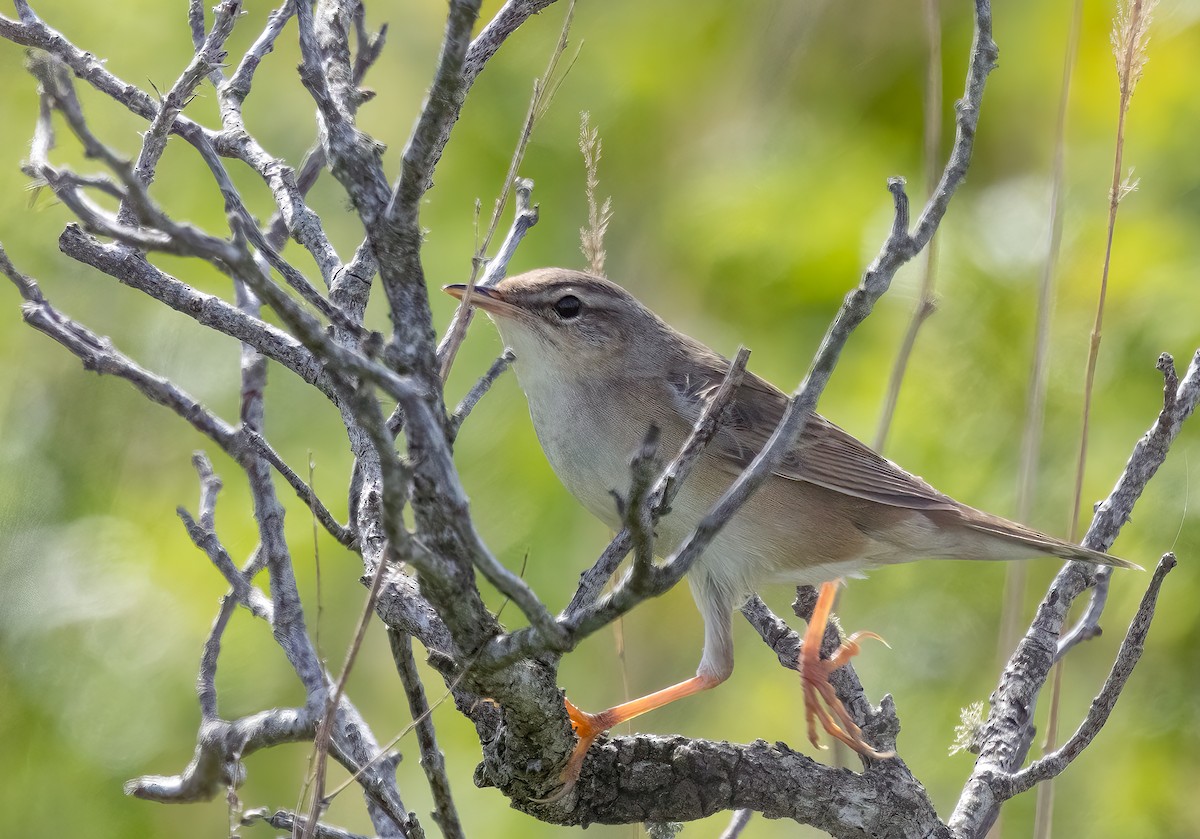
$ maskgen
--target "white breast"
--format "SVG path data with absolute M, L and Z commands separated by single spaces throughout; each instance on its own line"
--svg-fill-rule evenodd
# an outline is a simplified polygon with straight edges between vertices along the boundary
M 645 403 L 571 376 L 567 378 L 518 362 L 514 369 L 529 401 L 531 416 L 540 442 L 551 465 L 566 488 L 594 515 L 616 531 L 622 528 L 616 496 L 627 498 L 631 482 L 630 460 L 643 441 L 652 420 L 658 424 L 663 435 L 658 457 L 665 459 L 675 456 L 690 428 L 675 415 L 649 411 Z M 860 556 L 849 560 L 815 555 L 803 535 L 798 534 L 785 511 L 760 507 L 768 502 L 759 493 L 717 535 L 693 569 L 716 579 L 733 600 L 750 594 L 766 583 L 815 584 L 858 572 L 873 563 Z M 664 556 L 674 552 L 732 481 L 728 471 L 714 469 L 702 459 L 673 502 L 671 513 L 656 524 L 656 554 Z

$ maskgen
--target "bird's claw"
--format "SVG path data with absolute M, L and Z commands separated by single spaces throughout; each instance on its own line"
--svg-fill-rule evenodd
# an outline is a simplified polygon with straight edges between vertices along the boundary
M 564 703 L 574 731 L 578 739 L 574 749 L 566 765 L 559 776 L 559 786 L 553 793 L 543 798 L 530 799 L 534 804 L 551 804 L 561 800 L 574 788 L 579 778 L 585 756 L 594 741 L 612 726 L 605 724 L 604 714 L 591 714 L 576 707 L 569 700 L 564 698 Z
M 860 639 L 872 638 L 886 644 L 881 637 L 871 631 L 852 634 L 828 659 L 819 659 L 819 651 L 810 655 L 801 650 L 800 667 L 808 735 L 810 742 L 819 749 L 828 748 L 820 743 L 816 724 L 818 720 L 826 732 L 860 754 L 875 760 L 882 760 L 895 756 L 894 752 L 879 752 L 864 741 L 861 730 L 838 697 L 828 678 L 832 672 L 848 663 L 860 650 Z

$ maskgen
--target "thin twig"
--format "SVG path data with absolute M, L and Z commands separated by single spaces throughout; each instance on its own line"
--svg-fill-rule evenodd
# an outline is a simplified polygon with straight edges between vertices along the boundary
M 730 823 L 722 833 L 719 839 L 738 839 L 749 824 L 754 812 L 749 809 L 741 809 L 734 811 Z
M 546 111 L 557 87 L 555 76 L 559 62 L 568 45 L 568 36 L 574 15 L 575 0 L 569 1 L 560 34 L 543 75 L 534 81 L 533 91 L 526 116 L 485 235 L 477 244 L 466 292 L 454 315 L 446 335 L 438 346 L 437 355 L 442 381 L 447 380 L 457 354 L 473 316 L 473 309 L 470 305 L 471 292 L 478 284 L 488 288 L 503 279 L 513 251 L 526 231 L 538 222 L 537 207 L 530 209 L 529 198 L 534 183 L 530 180 L 518 178 L 518 173 L 534 129 Z M 510 191 L 516 187 L 517 206 L 512 227 L 496 258 L 490 263 L 482 281 L 476 282 L 479 270 L 498 225 Z M 570 70 L 574 59 L 562 75 Z
M 444 839 L 461 839 L 465 836 L 453 797 L 453 791 L 446 771 L 444 756 L 439 747 L 430 709 L 413 654 L 411 636 L 389 629 L 388 635 L 393 657 L 408 700 L 410 713 L 414 722 L 421 756 L 421 766 L 425 773 L 434 803 L 433 819 L 440 829 Z
M 1163 406 L 1153 426 L 1135 447 L 1130 459 L 1130 464 L 1145 460 L 1150 452 L 1165 449 L 1178 431 L 1179 426 L 1190 416 L 1197 403 L 1197 394 L 1200 390 L 1200 353 L 1195 356 L 1181 383 L 1177 374 L 1171 356 L 1163 353 L 1155 366 L 1164 376 Z M 1057 642 L 1056 659 L 1061 659 L 1073 646 L 1100 635 L 1099 621 L 1107 601 L 1111 571 L 1101 568 L 1096 575 L 1096 583 L 1092 590 L 1087 608 L 1076 624 Z M 1118 491 L 1124 483 L 1124 477 L 1118 485 Z M 1148 481 L 1153 471 L 1143 479 Z
M 221 599 L 221 605 L 205 642 L 197 682 L 197 695 L 203 723 L 218 720 L 218 706 L 215 682 L 222 637 L 238 601 L 233 597 L 227 595 Z
M 264 457 L 296 493 L 297 497 L 309 507 L 316 520 L 333 538 L 346 547 L 353 547 L 355 543 L 354 535 L 348 527 L 339 523 L 317 495 L 310 480 L 306 481 L 298 475 L 266 441 L 262 436 L 251 429 L 243 429 L 243 435 L 246 441 L 260 456 Z
M 534 182 L 528 179 L 518 179 L 515 186 L 516 204 L 512 224 L 495 257 L 489 262 L 482 278 L 473 285 L 469 283 L 463 298 L 463 304 L 457 307 L 446 333 L 437 349 L 442 381 L 446 380 L 455 357 L 474 314 L 474 308 L 467 303 L 474 287 L 490 287 L 501 281 L 506 274 L 508 265 L 518 246 L 526 234 L 539 221 L 539 211 L 537 206 L 530 203 Z M 474 270 L 470 281 L 475 281 Z
M 285 830 L 295 835 L 298 830 L 319 839 L 368 839 L 368 837 L 339 828 L 324 824 L 317 824 L 310 835 L 308 828 L 308 822 L 306 818 L 290 811 L 280 810 L 270 813 L 263 808 L 245 812 L 241 823 L 246 826 L 262 821 L 278 830 Z
M 222 0 L 214 9 L 213 26 L 198 47 L 191 61 L 161 101 L 159 108 L 143 136 L 143 142 L 133 169 L 134 175 L 147 187 L 152 183 L 158 163 L 166 148 L 168 138 L 172 132 L 176 117 L 191 100 L 200 84 L 222 63 L 226 56 L 224 47 L 242 10 L 241 0 Z M 118 220 L 126 224 L 132 223 L 136 217 L 134 209 L 129 203 L 123 203 L 118 213 Z M 189 16 L 195 40 L 195 15 L 193 10 Z M 203 31 L 203 12 L 198 23 Z
M 1031 741 L 1032 713 L 1039 693 L 1056 658 L 1058 638 L 1072 602 L 1096 580 L 1096 570 L 1081 563 L 1068 563 L 1057 575 L 1038 608 L 1037 615 L 1006 666 L 991 702 L 992 710 L 981 731 L 979 756 L 973 774 L 965 786 L 948 826 L 960 837 L 981 836 L 994 821 L 1000 804 L 990 780 L 1014 772 L 1020 766 Z M 1136 444 L 1127 465 L 1108 497 L 1097 507 L 1083 545 L 1096 550 L 1107 550 L 1129 518 L 1135 503 L 1164 460 L 1184 421 L 1191 416 L 1200 400 L 1200 350 L 1196 351 L 1186 374 L 1164 401 L 1164 408 L 1146 435 Z M 1169 355 L 1159 360 L 1160 368 L 1170 366 Z
M 385 572 L 386 565 L 382 562 L 376 567 L 370 588 L 358 622 L 354 637 L 347 650 L 343 666 L 326 703 L 325 711 L 315 733 L 314 744 L 315 781 L 308 822 L 303 835 L 305 839 L 312 839 L 314 829 L 325 806 L 324 790 L 326 760 L 333 736 L 333 729 L 338 719 L 338 712 L 350 674 L 365 637 L 366 630 L 375 609 Z
M 487 371 L 466 395 L 456 408 L 450 420 L 448 435 L 451 442 L 455 440 L 462 425 L 473 409 L 499 378 L 509 367 L 515 359 L 515 355 L 507 348 L 492 364 Z
M 230 585 L 234 600 L 256 616 L 271 621 L 273 614 L 273 608 L 270 601 L 263 592 L 251 584 L 234 562 L 214 532 L 202 524 L 198 524 L 183 507 L 179 507 L 177 511 L 193 543 L 208 556 L 210 560 Z
M 937 185 L 942 129 L 942 71 L 941 30 L 939 0 L 923 0 L 922 4 L 928 53 L 924 94 L 924 156 L 923 165 L 927 193 L 932 194 Z M 882 453 L 891 427 L 904 377 L 922 325 L 936 310 L 935 282 L 937 238 L 931 240 L 923 255 L 918 299 L 896 357 L 890 377 L 873 446 L 876 451 Z
M 1107 721 L 1121 693 L 1142 653 L 1154 614 L 1160 589 L 1166 576 L 1177 564 L 1174 554 L 1166 553 L 1156 568 L 1146 592 L 1126 634 L 1108 677 L 1092 704 L 1085 718 L 1076 731 L 1059 749 L 1006 778 L 991 777 L 991 781 L 998 787 L 1002 798 L 1010 798 L 1062 773 L 1090 744 Z
M 633 560 L 630 572 L 630 584 L 636 588 L 647 585 L 652 577 L 654 552 L 653 507 L 648 501 L 655 478 L 657 452 L 662 431 L 655 425 L 651 424 L 640 447 L 634 454 L 630 464 L 631 484 L 628 496 L 620 505 L 624 508 L 624 523 L 632 542 Z

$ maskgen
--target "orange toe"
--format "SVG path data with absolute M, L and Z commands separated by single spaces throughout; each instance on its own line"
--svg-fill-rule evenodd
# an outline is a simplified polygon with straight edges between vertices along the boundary
M 848 663 L 861 649 L 859 641 L 870 637 L 887 644 L 873 632 L 858 632 L 846 639 L 829 659 L 820 659 L 820 649 L 839 583 L 829 581 L 822 586 L 805 634 L 798 659 L 798 666 L 801 676 L 808 736 L 813 745 L 824 749 L 818 740 L 817 722 L 829 734 L 864 756 L 879 760 L 894 756 L 893 752 L 882 753 L 877 751 L 864 741 L 861 730 L 838 697 L 828 678 L 832 672 Z
M 593 714 L 583 711 L 564 698 L 564 703 L 574 731 L 578 739 L 567 763 L 559 776 L 560 787 L 548 797 L 532 800 L 536 803 L 552 803 L 561 799 L 569 793 L 577 783 L 586 754 L 595 739 L 610 728 L 611 724 L 605 725 L 605 713 Z

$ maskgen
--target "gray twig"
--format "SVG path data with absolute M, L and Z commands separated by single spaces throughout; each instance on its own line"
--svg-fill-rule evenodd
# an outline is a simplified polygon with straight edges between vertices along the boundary
M 125 794 L 162 803 L 186 803 L 210 800 L 225 789 L 240 785 L 246 776 L 241 760 L 259 750 L 286 743 L 302 742 L 311 739 L 315 726 L 313 715 L 305 708 L 274 708 L 230 722 L 215 719 L 202 722 L 193 759 L 180 774 L 172 776 L 145 775 L 129 781 L 124 786 Z
M 1169 553 L 1163 556 L 1156 568 L 1146 592 L 1125 636 L 1105 684 L 1093 701 L 1085 718 L 1076 731 L 1061 747 L 1019 771 L 1007 776 L 991 776 L 989 780 L 1001 799 L 1006 799 L 1028 790 L 1038 783 L 1058 776 L 1089 746 L 1106 722 L 1143 651 L 1154 613 L 1161 586 L 1166 576 L 1177 564 L 1174 554 Z
M 255 431 L 248 429 L 235 429 L 214 415 L 168 380 L 144 370 L 114 348 L 109 342 L 60 312 L 49 303 L 33 280 L 16 269 L 0 245 L 0 271 L 13 281 L 26 301 L 24 316 L 27 322 L 68 349 L 83 361 L 85 368 L 101 374 L 115 375 L 128 381 L 151 401 L 169 408 L 218 445 L 235 460 L 244 461 L 249 450 L 264 457 L 288 482 L 304 502 L 310 506 L 323 526 L 342 544 L 351 545 L 352 538 L 347 529 L 338 523 L 311 489 Z
M 485 26 L 471 43 L 463 64 L 463 76 L 468 87 L 472 84 L 487 62 L 499 49 L 506 39 L 522 25 L 527 19 L 553 4 L 556 0 L 507 0 L 491 21 Z
M 159 108 L 143 137 L 142 146 L 133 169 L 133 175 L 147 187 L 152 183 L 159 160 L 164 152 L 176 118 L 188 103 L 203 80 L 220 67 L 226 56 L 224 47 L 242 10 L 241 0 L 223 0 L 215 6 L 213 27 L 199 44 L 191 61 L 161 101 Z M 132 223 L 136 217 L 133 206 L 123 202 L 117 217 L 120 222 L 127 224 Z M 189 19 L 192 25 L 194 42 L 196 17 L 194 8 L 189 8 Z M 198 19 L 202 32 L 204 24 L 202 10 Z
M 197 680 L 197 694 L 203 722 L 207 723 L 218 720 L 217 694 L 215 684 L 216 673 L 222 638 L 228 622 L 234 611 L 237 602 L 234 597 L 226 596 L 221 599 L 221 605 L 205 643 Z
M 635 590 L 643 590 L 651 585 L 654 572 L 653 562 L 654 552 L 653 510 L 648 501 L 651 492 L 657 465 L 656 461 L 661 432 L 653 423 L 649 428 L 641 446 L 630 462 L 631 482 L 629 494 L 623 502 L 625 528 L 629 531 L 632 542 L 633 560 L 630 572 L 630 585 Z
M 256 809 L 245 812 L 241 824 L 248 826 L 261 821 L 279 830 L 286 830 L 292 835 L 309 835 L 319 839 L 369 839 L 369 837 L 319 822 L 310 831 L 307 818 L 285 810 L 280 810 L 270 813 L 265 809 Z
M 389 628 L 388 635 L 394 661 L 407 698 L 421 754 L 421 766 L 425 773 L 434 803 L 433 819 L 440 829 L 444 839 L 464 839 L 465 835 L 457 811 L 449 778 L 446 772 L 444 756 L 439 747 L 430 709 L 412 651 L 412 636 Z
M 753 814 L 753 810 L 747 809 L 739 809 L 734 812 L 729 824 L 721 834 L 720 839 L 738 839 L 749 824 Z
M 1155 366 L 1164 376 L 1164 394 L 1163 407 L 1156 421 L 1135 447 L 1129 463 L 1141 460 L 1140 452 L 1162 449 L 1164 455 L 1180 426 L 1193 412 L 1197 403 L 1196 395 L 1200 388 L 1200 351 L 1197 352 L 1181 384 L 1171 355 L 1163 353 Z M 1101 632 L 1099 622 L 1106 604 L 1112 573 L 1111 567 L 1101 567 L 1096 574 L 1096 580 L 1085 612 L 1074 626 L 1059 641 L 1056 656 L 1059 660 L 1075 645 L 1098 636 Z M 1156 459 L 1147 475 L 1142 478 L 1143 486 L 1152 476 L 1163 459 Z M 1116 527 L 1121 527 L 1128 518 L 1128 514 Z M 1125 475 L 1114 494 L 1121 490 Z M 1130 507 L 1136 498 L 1129 501 Z
M 496 381 L 509 367 L 516 357 L 511 350 L 506 349 L 492 364 L 487 371 L 466 395 L 456 408 L 450 420 L 448 434 L 450 441 L 454 442 L 463 423 L 474 408 Z
M 1035 619 L 1011 657 L 991 701 L 991 712 L 981 734 L 981 747 L 975 770 L 966 784 L 949 823 L 957 835 L 965 837 L 983 836 L 994 821 L 1001 801 L 993 785 L 994 779 L 1014 773 L 1023 761 L 1032 737 L 1032 714 L 1039 693 L 1057 656 L 1059 635 L 1072 602 L 1095 581 L 1098 572 L 1091 566 L 1073 561 L 1059 572 L 1038 608 Z M 1097 550 L 1106 550 L 1115 539 L 1145 487 L 1162 463 L 1184 420 L 1192 414 L 1200 400 L 1200 350 L 1196 352 L 1185 376 L 1164 400 L 1164 408 L 1149 431 L 1137 443 L 1125 468 L 1109 496 L 1098 507 L 1082 544 Z M 1172 374 L 1164 373 L 1168 391 L 1174 382 Z M 1159 369 L 1171 365 L 1169 357 L 1160 358 Z
M 343 546 L 353 547 L 355 543 L 354 535 L 349 528 L 339 523 L 313 490 L 310 484 L 297 474 L 267 442 L 261 435 L 252 429 L 244 428 L 242 434 L 247 443 L 261 456 L 265 458 L 295 492 L 297 496 L 310 508 L 319 523 Z
M 256 616 L 271 621 L 274 611 L 271 602 L 262 591 L 255 587 L 235 564 L 213 530 L 202 523 L 198 524 L 184 508 L 180 507 L 177 511 L 193 543 L 208 556 L 210 560 L 230 585 L 234 601 L 243 606 Z
M 517 247 L 530 228 L 537 224 L 539 217 L 538 207 L 530 205 L 533 181 L 528 179 L 518 179 L 515 186 L 516 200 L 513 222 L 495 257 L 489 263 L 483 277 L 476 284 L 468 283 L 468 289 L 454 314 L 445 336 L 437 347 L 437 355 L 442 379 L 446 380 L 458 349 L 461 345 L 474 314 L 474 309 L 470 304 L 471 290 L 475 287 L 490 287 L 502 280 L 506 274 L 508 265 Z
M 295 0 L 286 0 L 282 5 L 270 13 L 264 29 L 243 56 L 232 74 L 219 91 L 222 101 L 222 121 L 228 131 L 233 125 L 241 127 L 241 107 L 250 91 L 254 76 L 264 58 L 274 49 L 274 45 L 286 24 L 295 13 Z M 235 118 L 231 126 L 231 117 Z
M 438 347 L 437 356 L 442 380 L 447 380 L 454 361 L 474 314 L 470 301 L 480 267 L 496 229 L 511 190 L 516 189 L 516 209 L 512 228 L 479 284 L 486 287 L 496 284 L 504 277 L 509 262 L 524 233 L 538 221 L 538 208 L 528 205 L 533 186 L 533 180 L 518 178 L 518 173 L 536 124 L 544 113 L 555 90 L 554 75 L 560 59 L 566 49 L 576 0 L 570 0 L 559 37 L 544 74 L 533 82 L 533 91 L 526 116 L 487 229 L 482 241 L 478 243 L 464 298 L 457 308 L 445 337 Z
M 317 825 L 319 816 L 327 804 L 325 797 L 326 762 L 333 738 L 333 730 L 338 721 L 340 704 L 345 694 L 346 685 L 363 642 L 368 624 L 375 609 L 382 582 L 386 574 L 386 564 L 381 562 L 376 567 L 366 601 L 359 619 L 355 634 L 347 650 L 343 667 L 327 699 L 314 739 L 314 784 L 308 826 L 302 836 L 311 839 L 313 829 Z M 396 826 L 401 828 L 406 822 L 398 822 Z

